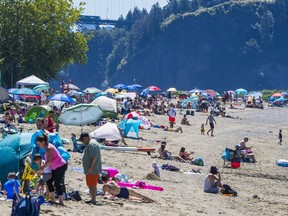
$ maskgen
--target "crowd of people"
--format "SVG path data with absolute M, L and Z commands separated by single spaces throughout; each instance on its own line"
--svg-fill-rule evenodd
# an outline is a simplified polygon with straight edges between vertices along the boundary
M 68 163 L 61 155 L 56 147 L 48 141 L 48 134 L 59 130 L 59 123 L 54 121 L 54 116 L 61 114 L 61 108 L 53 107 L 46 118 L 37 118 L 36 123 L 37 130 L 42 132 L 32 141 L 35 145 L 32 152 L 32 160 L 38 167 L 36 172 L 39 176 L 39 180 L 34 188 L 42 194 L 47 193 L 49 194 L 50 203 L 54 205 L 64 205 L 64 197 L 65 189 L 63 189 Z M 183 133 L 183 127 L 175 127 L 176 118 L 178 118 L 177 113 L 177 108 L 182 109 L 181 105 L 182 99 L 178 99 L 177 103 L 172 103 L 170 99 L 159 95 L 155 95 L 148 98 L 144 98 L 138 95 L 133 99 L 121 99 L 117 100 L 118 106 L 120 107 L 118 115 L 124 116 L 132 111 L 136 111 L 140 113 L 144 116 L 159 115 L 167 115 L 167 122 L 168 126 L 163 125 L 163 130 Z M 97 141 L 90 138 L 88 132 L 82 132 L 78 140 L 83 143 L 85 147 L 83 153 L 82 162 L 87 186 L 89 189 L 91 199 L 86 202 L 88 204 L 97 205 L 96 198 L 98 181 L 102 172 L 102 165 L 100 148 Z M 225 111 L 218 100 L 207 101 L 204 97 L 200 96 L 197 111 L 209 114 L 205 123 L 199 125 L 201 134 L 205 136 L 205 126 L 209 123 L 210 127 L 206 134 L 213 136 L 216 122 L 215 117 Z M 117 179 L 111 180 L 102 176 L 103 188 L 103 192 L 117 197 L 126 199 L 130 198 L 140 200 L 144 202 L 153 202 L 155 201 L 130 189 L 118 186 Z M 185 147 L 181 147 L 178 154 L 174 154 L 166 148 L 168 143 L 162 140 L 158 153 L 158 158 L 166 160 L 173 160 L 185 163 L 192 163 L 194 151 L 186 151 Z M 204 180 L 204 192 L 211 193 L 220 193 L 224 191 L 221 176 L 219 170 L 213 165 Z M 9 173 L 8 177 L 8 181 L 4 184 L 3 189 L 8 198 L 13 198 L 13 194 L 11 191 L 12 185 L 16 185 L 16 192 L 19 193 L 21 187 L 19 182 L 15 173 Z M 22 123 L 21 117 L 25 115 L 24 110 L 18 107 L 15 109 L 19 117 L 16 119 L 11 107 L 7 107 L 6 112 L 4 116 L 6 124 L 11 124 L 18 120 L 18 123 Z M 251 150 L 252 147 L 247 146 L 248 138 L 247 136 L 239 144 L 240 155 L 251 160 L 253 163 L 257 162 L 254 155 Z M 193 125 L 189 121 L 186 114 L 184 114 L 181 121 L 181 125 L 189 126 Z M 224 105 L 228 101 L 233 101 L 232 95 L 225 94 L 223 98 Z M 188 103 L 186 109 L 191 109 L 191 104 Z M 56 193 L 59 201 L 57 203 L 55 194 Z M 68 107 L 66 103 L 63 108 Z M 280 146 L 282 141 L 282 133 L 281 139 Z M 43 103 L 47 100 L 42 100 Z M 154 125 L 151 121 L 151 125 Z

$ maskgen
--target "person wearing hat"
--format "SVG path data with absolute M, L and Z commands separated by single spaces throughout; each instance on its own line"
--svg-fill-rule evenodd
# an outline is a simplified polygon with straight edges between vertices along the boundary
M 82 161 L 84 172 L 86 176 L 86 183 L 89 189 L 91 197 L 91 200 L 86 202 L 87 204 L 91 204 L 96 205 L 96 199 L 97 187 L 99 175 L 100 174 L 102 170 L 102 166 L 100 148 L 96 140 L 92 139 L 90 139 L 89 134 L 86 132 L 82 132 L 79 139 L 86 147 L 84 150 L 83 155 Z
M 204 192 L 208 193 L 212 193 L 216 194 L 220 192 L 224 191 L 224 189 L 221 182 L 221 177 L 220 173 L 217 168 L 216 166 L 211 166 L 210 169 L 210 171 L 206 177 L 205 176 L 204 183 Z

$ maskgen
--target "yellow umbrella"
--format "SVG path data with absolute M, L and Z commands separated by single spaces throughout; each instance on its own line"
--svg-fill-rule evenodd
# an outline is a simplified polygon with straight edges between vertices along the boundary
M 113 88 L 110 88 L 108 89 L 104 91 L 107 92 L 114 94 L 118 92 L 118 90 Z
M 172 87 L 168 89 L 167 88 L 167 92 L 176 92 L 177 91 L 176 88 Z

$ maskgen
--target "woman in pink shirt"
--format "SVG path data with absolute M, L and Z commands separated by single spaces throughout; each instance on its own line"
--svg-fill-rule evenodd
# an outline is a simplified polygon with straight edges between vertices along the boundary
M 64 176 L 67 169 L 67 165 L 66 161 L 62 158 L 55 146 L 49 143 L 48 144 L 48 139 L 47 135 L 43 134 L 45 135 L 38 136 L 36 140 L 37 140 L 37 143 L 40 148 L 45 148 L 46 151 L 45 156 L 45 164 L 41 166 L 39 171 L 43 171 L 47 166 L 51 166 L 52 168 L 52 177 L 47 181 L 47 185 L 49 190 L 50 199 L 52 204 L 55 204 L 55 189 L 56 187 L 56 191 L 59 198 L 59 203 L 60 205 L 64 205 L 63 200 L 63 190 L 60 184 L 62 179 Z

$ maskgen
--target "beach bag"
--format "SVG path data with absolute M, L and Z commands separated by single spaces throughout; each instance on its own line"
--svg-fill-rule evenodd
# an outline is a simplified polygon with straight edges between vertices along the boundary
M 221 193 L 226 194 L 232 194 L 233 196 L 237 196 L 238 195 L 237 192 L 228 185 L 227 184 L 223 184 L 224 191 Z
M 226 149 L 222 154 L 222 159 L 225 161 L 229 161 L 230 157 L 230 150 Z
M 68 196 L 73 200 L 77 201 L 81 201 L 82 199 L 80 194 L 79 191 L 73 191 L 69 193 L 68 192 Z
M 200 157 L 196 157 L 194 161 L 193 159 L 190 163 L 193 165 L 202 166 L 204 166 L 204 160 Z

